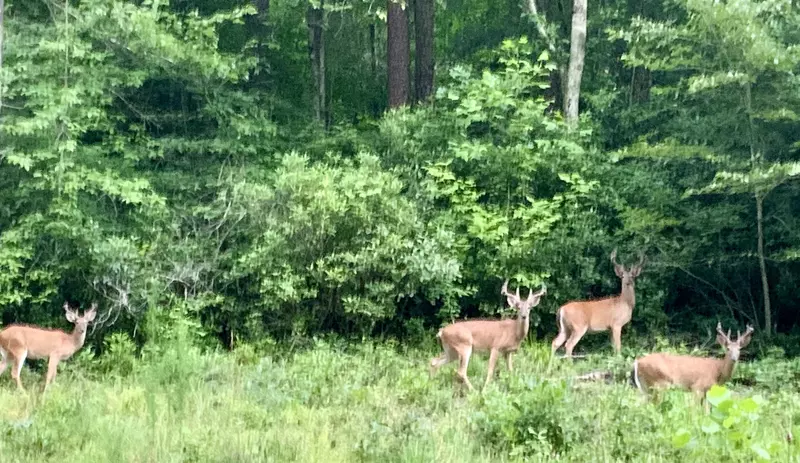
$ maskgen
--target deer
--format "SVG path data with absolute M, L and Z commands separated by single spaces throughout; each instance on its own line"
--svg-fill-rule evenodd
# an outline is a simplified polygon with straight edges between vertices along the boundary
M 54 380 L 59 362 L 68 359 L 84 345 L 88 324 L 95 319 L 97 308 L 96 302 L 92 304 L 90 309 L 81 316 L 70 308 L 69 304 L 65 302 L 64 307 L 66 319 L 75 326 L 71 334 L 61 330 L 49 329 L 33 326 L 17 324 L 9 325 L 0 332 L 0 376 L 4 373 L 8 365 L 9 360 L 13 362 L 11 374 L 20 391 L 24 391 L 20 378 L 21 370 L 26 358 L 37 359 L 48 358 L 48 367 L 44 389 Z
M 621 351 L 621 330 L 631 319 L 635 303 L 635 280 L 640 274 L 645 261 L 645 255 L 641 253 L 639 262 L 634 266 L 627 268 L 616 261 L 617 252 L 615 248 L 609 256 L 616 274 L 621 280 L 621 291 L 618 295 L 601 299 L 582 301 L 571 301 L 560 307 L 556 313 L 557 322 L 559 327 L 559 333 L 552 343 L 551 355 L 555 355 L 556 351 L 566 342 L 565 350 L 567 358 L 571 358 L 574 347 L 587 332 L 598 332 L 611 331 L 615 353 L 619 355 Z
M 529 331 L 531 309 L 539 304 L 541 298 L 546 292 L 545 286 L 535 293 L 530 289 L 527 299 L 521 299 L 519 287 L 514 295 L 507 290 L 508 280 L 505 280 L 500 293 L 506 297 L 508 305 L 517 309 L 517 318 L 500 320 L 477 320 L 459 321 L 446 326 L 438 331 L 437 337 L 444 350 L 442 355 L 431 360 L 430 365 L 432 377 L 441 366 L 458 359 L 459 365 L 456 377 L 471 391 L 475 390 L 467 377 L 467 370 L 470 358 L 474 351 L 489 352 L 489 364 L 484 389 L 492 379 L 497 359 L 501 353 L 505 356 L 509 372 L 513 371 L 512 356 L 519 348 Z
M 749 344 L 754 330 L 752 326 L 747 325 L 744 335 L 737 331 L 737 338 L 735 342 L 730 339 L 731 332 L 724 333 L 721 324 L 718 322 L 716 341 L 725 349 L 725 358 L 700 357 L 684 355 L 676 355 L 664 353 L 655 353 L 647 355 L 634 361 L 631 376 L 631 383 L 645 394 L 653 387 L 673 385 L 692 391 L 702 400 L 709 389 L 714 385 L 722 385 L 730 379 L 740 356 L 740 352 Z

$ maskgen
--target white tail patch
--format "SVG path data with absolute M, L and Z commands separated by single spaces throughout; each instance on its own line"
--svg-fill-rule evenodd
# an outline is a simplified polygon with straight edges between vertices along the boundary
M 640 391 L 644 392 L 639 379 L 638 370 L 638 360 L 635 360 L 633 364 L 633 376 L 634 382 L 636 386 Z

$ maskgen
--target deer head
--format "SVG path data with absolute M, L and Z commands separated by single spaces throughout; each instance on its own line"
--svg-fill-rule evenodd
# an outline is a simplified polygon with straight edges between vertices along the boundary
M 731 341 L 730 336 L 730 329 L 727 333 L 724 333 L 720 323 L 718 321 L 717 330 L 717 342 L 723 347 L 734 362 L 739 359 L 741 349 L 745 348 L 750 342 L 754 330 L 752 326 L 747 325 L 746 331 L 743 336 L 738 330 L 737 333 L 737 337 L 736 341 Z
M 627 287 L 633 288 L 635 280 L 640 274 L 645 262 L 645 258 L 644 253 L 640 253 L 640 259 L 638 263 L 628 268 L 618 263 L 616 259 L 617 253 L 617 249 L 614 249 L 609 257 L 614 267 L 615 273 L 622 281 L 623 289 Z
M 516 294 L 509 293 L 507 288 L 508 280 L 506 280 L 503 285 L 501 290 L 501 294 L 506 296 L 509 306 L 516 308 L 518 313 L 518 317 L 524 321 L 528 320 L 531 309 L 539 304 L 542 296 L 546 293 L 546 288 L 543 284 L 541 289 L 534 293 L 531 289 L 526 299 L 521 299 L 519 287 L 516 291 Z
M 83 316 L 79 316 L 77 311 L 73 311 L 69 306 L 68 302 L 65 302 L 63 307 L 65 311 L 65 316 L 67 320 L 75 325 L 75 331 L 79 334 L 83 334 L 87 331 L 88 324 L 94 320 L 96 316 L 97 304 L 93 303 L 88 311 L 85 311 Z

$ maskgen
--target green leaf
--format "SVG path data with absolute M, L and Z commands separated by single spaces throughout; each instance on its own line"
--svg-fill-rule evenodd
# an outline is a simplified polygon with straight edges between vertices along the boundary
M 770 460 L 771 458 L 770 454 L 761 445 L 757 443 L 755 443 L 750 446 L 751 449 L 760 459 L 765 460 Z
M 718 407 L 725 401 L 730 399 L 731 395 L 729 390 L 723 386 L 718 385 L 714 385 L 706 392 L 706 397 L 710 404 L 716 407 Z
M 691 439 L 691 435 L 687 429 L 681 429 L 674 434 L 672 438 L 672 443 L 675 448 L 683 448 L 689 443 Z
M 704 433 L 709 434 L 714 434 L 720 431 L 721 429 L 719 425 L 715 422 L 710 420 L 706 420 L 701 427 L 701 429 Z

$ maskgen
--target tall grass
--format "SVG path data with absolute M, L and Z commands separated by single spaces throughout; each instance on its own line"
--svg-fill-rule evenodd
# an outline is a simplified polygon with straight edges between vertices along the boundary
M 775 371 L 782 369 L 789 375 L 799 365 L 786 360 L 764 360 L 765 372 L 756 361 L 742 367 L 730 389 L 739 397 L 762 395 L 765 401 L 747 422 L 733 426 L 749 439 L 738 443 L 722 433 L 707 433 L 709 418 L 687 393 L 668 391 L 659 402 L 648 402 L 624 381 L 631 359 L 600 356 L 572 364 L 549 356 L 549 347 L 531 342 L 517 356 L 512 376 L 501 365 L 495 381 L 482 393 L 465 394 L 453 385 L 453 366 L 443 368 L 433 379 L 428 376 L 427 362 L 436 352 L 380 343 L 349 345 L 320 342 L 298 351 L 275 349 L 263 356 L 248 345 L 233 353 L 202 352 L 180 337 L 165 345 L 146 349 L 140 358 L 134 360 L 124 340 L 117 340 L 118 348 L 108 350 L 110 358 L 93 358 L 89 351 L 66 363 L 55 384 L 43 395 L 34 389 L 42 383 L 41 373 L 25 368 L 23 379 L 30 392 L 17 393 L 8 374 L 0 378 L 0 459 L 4 462 L 292 462 L 374 462 L 635 461 L 754 461 L 758 455 L 750 446 L 761 445 L 778 461 L 798 461 L 798 448 L 784 438 L 800 417 L 800 393 L 795 385 L 783 385 Z M 615 383 L 577 383 L 573 379 L 576 373 L 599 368 L 615 371 Z M 468 373 L 479 383 L 486 371 L 486 358 L 474 356 Z

